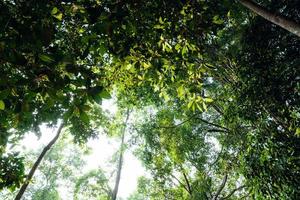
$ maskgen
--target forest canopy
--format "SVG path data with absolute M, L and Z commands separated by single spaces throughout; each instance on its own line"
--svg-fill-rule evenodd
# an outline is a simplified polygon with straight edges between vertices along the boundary
M 222 0 L 181 0 L 145 0 L 141 1 L 131 0 L 1 0 L 0 6 L 0 196 L 10 189 L 11 194 L 2 198 L 43 200 L 47 196 L 51 199 L 62 199 L 58 189 L 60 180 L 74 184 L 73 199 L 118 199 L 118 189 L 122 169 L 124 152 L 131 147 L 151 176 L 140 177 L 137 191 L 127 199 L 135 200 L 210 199 L 297 199 L 300 195 L 300 11 L 300 1 L 294 0 Z M 102 134 L 119 138 L 121 142 L 115 159 L 116 171 L 114 175 L 115 185 L 111 187 L 109 178 L 102 169 L 93 170 L 80 176 L 84 146 L 88 140 L 95 138 Z M 42 126 L 57 127 L 57 134 L 45 147 L 37 152 L 23 152 L 11 148 L 19 145 L 26 133 L 33 132 L 38 136 L 44 135 Z M 103 100 L 116 100 L 118 111 L 114 113 L 106 112 L 101 105 Z M 41 179 L 33 181 L 36 171 L 48 178 L 47 184 Z M 66 148 L 71 148 L 73 152 L 68 155 L 60 154 Z M 67 135 L 73 140 L 62 139 Z M 51 167 L 49 159 L 56 163 Z M 47 170 L 52 170 L 53 174 L 47 174 Z M 71 170 L 64 170 L 68 164 Z M 27 189 L 28 185 L 36 185 Z

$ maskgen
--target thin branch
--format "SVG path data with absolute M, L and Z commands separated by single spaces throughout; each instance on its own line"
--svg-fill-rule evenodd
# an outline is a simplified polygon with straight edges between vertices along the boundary
M 219 106 L 214 103 L 213 102 L 212 106 L 215 110 L 216 111 L 221 115 L 224 115 L 223 111 L 221 111 L 221 108 L 220 110 Z
M 185 120 L 180 123 L 173 126 L 159 126 L 156 128 L 162 128 L 166 129 L 171 128 L 169 129 L 176 128 L 179 126 L 180 126 L 194 118 L 201 121 L 202 122 L 209 125 L 217 127 L 221 129 L 225 129 L 223 130 L 217 130 L 217 132 L 229 132 L 229 129 L 220 125 L 210 122 L 202 118 L 198 117 L 195 117 L 199 114 L 195 114 L 189 117 L 189 118 Z M 215 130 L 217 129 L 213 129 L 211 130 Z
M 173 126 L 159 126 L 156 128 L 163 128 L 168 129 L 168 128 L 172 129 L 170 128 L 175 128 L 182 125 L 187 122 L 194 118 L 194 117 L 198 115 L 199 114 L 195 114 L 189 117 L 189 118 L 185 120 L 180 123 Z
M 220 159 L 224 149 L 224 148 L 223 144 L 221 150 L 219 153 L 217 157 L 214 162 L 212 162 L 209 166 L 210 168 L 216 164 L 219 160 Z
M 11 19 L 11 15 L 8 20 L 3 29 L 3 33 L 4 32 L 8 25 Z
M 182 167 L 182 173 L 184 177 L 185 181 L 187 185 L 188 190 L 190 195 L 192 195 L 192 189 L 188 179 Z
M 180 181 L 177 177 L 172 174 L 170 175 L 184 188 L 190 195 L 190 192 L 186 185 Z
M 234 189 L 235 190 L 233 190 L 226 196 L 220 199 L 224 200 L 230 198 L 235 192 L 240 190 L 246 187 L 246 185 L 243 185 L 239 187 Z
M 196 117 L 198 118 L 195 118 L 203 122 L 212 126 L 219 127 L 217 128 L 226 129 L 224 130 L 229 131 L 229 129 L 220 125 L 213 123 L 203 119 L 203 118 Z
M 218 197 L 224 188 L 226 184 L 228 176 L 226 173 L 221 184 L 219 188 L 214 196 L 212 200 L 217 200 Z
M 250 191 L 249 193 L 239 198 L 242 199 L 243 199 L 249 196 L 250 195 Z
M 209 132 L 222 132 L 227 133 L 230 131 L 218 129 L 210 129 L 206 131 Z

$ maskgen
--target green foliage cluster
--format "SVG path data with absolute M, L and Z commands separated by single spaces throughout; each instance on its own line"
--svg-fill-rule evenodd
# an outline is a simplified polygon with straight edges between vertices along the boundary
M 10 188 L 13 190 L 17 187 L 19 187 L 24 177 L 24 170 L 25 170 L 22 157 L 21 157 L 16 153 L 12 154 L 3 155 L 0 160 L 0 188 L 1 190 L 5 188 Z
M 159 199 L 239 199 L 244 195 L 254 199 L 295 199 L 299 196 L 300 174 L 300 121 L 300 87 L 299 83 L 300 71 L 300 38 L 249 12 L 238 1 L 200 0 L 184 1 L 162 0 L 129 1 L 94 0 L 59 1 L 33 0 L 24 1 L 5 0 L 0 3 L 0 66 L 0 189 L 7 187 L 13 189 L 19 187 L 24 177 L 24 166 L 21 158 L 16 154 L 7 154 L 7 144 L 15 144 L 28 130 L 40 134 L 39 126 L 44 123 L 51 126 L 63 119 L 77 143 L 83 143 L 96 136 L 99 126 L 107 128 L 110 124 L 99 107 L 103 99 L 109 99 L 114 91 L 119 105 L 153 115 L 134 122 L 135 142 L 141 146 L 138 154 L 154 177 L 146 189 L 146 179 L 141 179 L 138 193 L 131 198 Z M 257 1 L 271 11 L 300 23 L 299 1 L 263 1 Z M 105 181 L 100 172 L 92 172 L 99 175 L 102 182 L 92 186 L 91 195 Z M 89 174 L 81 182 L 88 185 Z M 58 195 L 53 189 L 51 195 Z

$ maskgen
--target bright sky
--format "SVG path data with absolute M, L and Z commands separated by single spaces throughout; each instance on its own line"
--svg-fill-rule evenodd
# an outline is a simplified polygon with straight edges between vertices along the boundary
M 111 164 L 108 162 L 111 160 L 112 156 L 118 149 L 120 145 L 120 140 L 115 138 L 109 138 L 104 135 L 100 135 L 98 139 L 88 141 L 87 146 L 91 148 L 92 152 L 83 159 L 87 162 L 87 164 L 84 169 L 86 172 L 92 169 L 96 169 L 100 166 L 104 171 L 110 172 L 113 170 Z M 145 171 L 140 162 L 134 155 L 127 149 L 124 155 L 124 159 L 120 182 L 118 196 L 119 197 L 126 199 L 130 194 L 134 192 L 137 186 L 137 181 L 138 177 L 144 175 Z M 28 133 L 25 137 L 21 143 L 25 146 L 26 149 L 30 149 L 35 150 L 42 146 L 44 146 L 53 138 L 56 131 L 43 125 L 41 129 L 43 133 L 39 140 L 33 133 Z M 112 101 L 104 101 L 102 105 L 104 109 L 106 109 L 115 114 L 117 108 Z M 112 187 L 114 184 L 114 179 L 111 182 Z M 71 200 L 66 197 L 62 197 L 66 200 Z M 106 175 L 109 177 L 110 174 Z

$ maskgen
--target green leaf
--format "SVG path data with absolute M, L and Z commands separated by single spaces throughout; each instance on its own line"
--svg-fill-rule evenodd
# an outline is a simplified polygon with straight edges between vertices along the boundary
M 54 17 L 60 21 L 62 20 L 63 14 L 62 13 L 58 13 L 58 14 L 52 16 Z
M 105 45 L 103 44 L 100 45 L 98 50 L 101 55 L 105 55 L 103 54 L 107 53 L 107 49 Z
M 155 25 L 154 24 L 154 29 L 164 29 L 164 26 L 163 26 L 159 24 Z
M 295 135 L 299 137 L 300 137 L 300 128 L 298 127 L 297 126 Z
M 55 62 L 54 61 L 54 59 L 48 55 L 44 54 L 40 54 L 39 57 L 41 60 L 47 63 Z
M 209 103 L 213 102 L 213 99 L 209 98 L 204 98 L 204 102 Z
M 106 99 L 110 99 L 111 97 L 110 93 L 108 91 L 104 90 L 102 90 L 99 95 L 100 97 Z
M 189 110 L 191 108 L 194 102 L 192 101 L 190 101 L 187 106 Z
M 224 23 L 224 20 L 220 19 L 218 15 L 217 15 L 213 17 L 213 23 L 218 24 L 220 24 Z
M 55 15 L 58 11 L 58 8 L 56 7 L 54 7 L 51 12 L 51 15 Z
M 164 24 L 164 22 L 162 18 L 163 17 L 159 17 L 159 22 L 160 24 Z
M 178 42 L 175 46 L 175 50 L 179 51 L 181 48 L 181 46 Z
M 93 95 L 92 97 L 95 102 L 99 104 L 102 104 L 102 97 L 101 99 L 100 95 Z
M 206 111 L 207 111 L 207 104 L 206 106 L 205 102 L 202 102 L 203 109 Z
M 183 85 L 181 85 L 181 86 L 177 88 L 178 97 L 182 99 L 183 97 L 184 99 L 185 94 L 185 90 Z
M 0 110 L 4 110 L 5 108 L 5 104 L 3 100 L 0 100 Z
M 63 116 L 64 120 L 68 120 L 73 114 L 73 110 L 69 109 Z
M 88 115 L 84 112 L 81 112 L 80 114 L 80 118 L 84 123 L 88 124 L 89 123 L 89 119 Z

